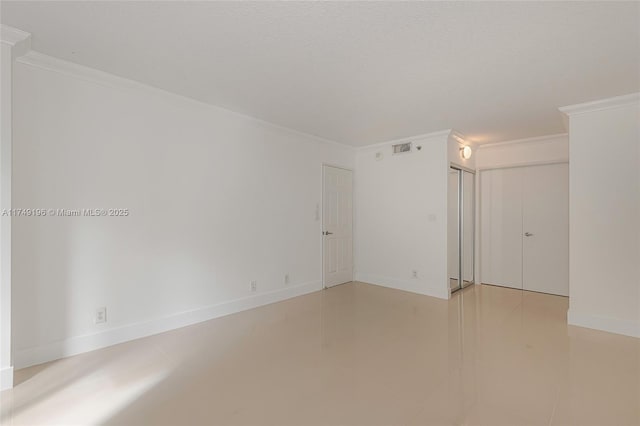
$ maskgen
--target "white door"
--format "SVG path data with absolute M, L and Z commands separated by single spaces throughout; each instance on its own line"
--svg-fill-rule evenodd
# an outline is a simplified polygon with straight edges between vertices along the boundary
M 516 288 L 522 288 L 522 180 L 521 169 L 515 168 L 482 171 L 480 175 L 480 216 L 481 222 L 480 247 L 481 279 L 483 283 Z
M 352 219 L 353 189 L 352 191 L 353 180 L 351 171 L 329 166 L 323 166 L 323 278 L 325 288 L 352 281 L 353 277 L 352 244 L 353 246 L 352 232 L 353 224 Z
M 569 188 L 567 163 L 551 165 L 498 169 L 483 171 L 480 176 L 481 242 L 480 248 L 481 278 L 483 283 L 566 296 L 568 295 L 568 192 Z
M 568 227 L 569 223 L 568 186 L 568 164 L 549 165 L 523 168 L 523 289 L 553 294 L 568 296 L 569 268 L 569 243 Z

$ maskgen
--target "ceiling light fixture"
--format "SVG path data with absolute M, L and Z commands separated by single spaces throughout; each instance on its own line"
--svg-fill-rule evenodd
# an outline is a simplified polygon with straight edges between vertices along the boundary
M 460 155 L 462 159 L 468 160 L 472 155 L 472 150 L 470 146 L 464 146 L 460 148 Z

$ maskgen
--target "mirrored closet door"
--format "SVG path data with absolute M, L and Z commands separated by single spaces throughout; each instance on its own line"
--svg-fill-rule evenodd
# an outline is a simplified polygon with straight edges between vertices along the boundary
M 475 255 L 474 251 L 475 219 L 475 175 L 473 171 L 456 166 L 451 166 L 448 175 L 448 270 L 450 290 L 453 292 L 474 283 L 474 261 Z

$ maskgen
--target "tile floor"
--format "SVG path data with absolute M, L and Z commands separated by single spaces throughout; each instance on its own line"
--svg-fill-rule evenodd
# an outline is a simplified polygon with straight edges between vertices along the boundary
M 0 393 L 3 425 L 65 424 L 148 425 L 598 425 L 640 425 L 640 340 L 566 325 L 567 298 L 489 286 L 472 286 L 447 301 L 361 283 L 349 283 L 335 288 L 120 345 L 18 371 L 16 388 Z

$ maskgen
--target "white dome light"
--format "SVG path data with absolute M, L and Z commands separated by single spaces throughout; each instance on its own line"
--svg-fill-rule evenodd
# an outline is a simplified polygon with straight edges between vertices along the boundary
M 460 152 L 461 158 L 465 159 L 466 160 L 470 158 L 471 158 L 472 152 L 472 150 L 470 146 L 465 146 L 461 148 L 460 147 Z

